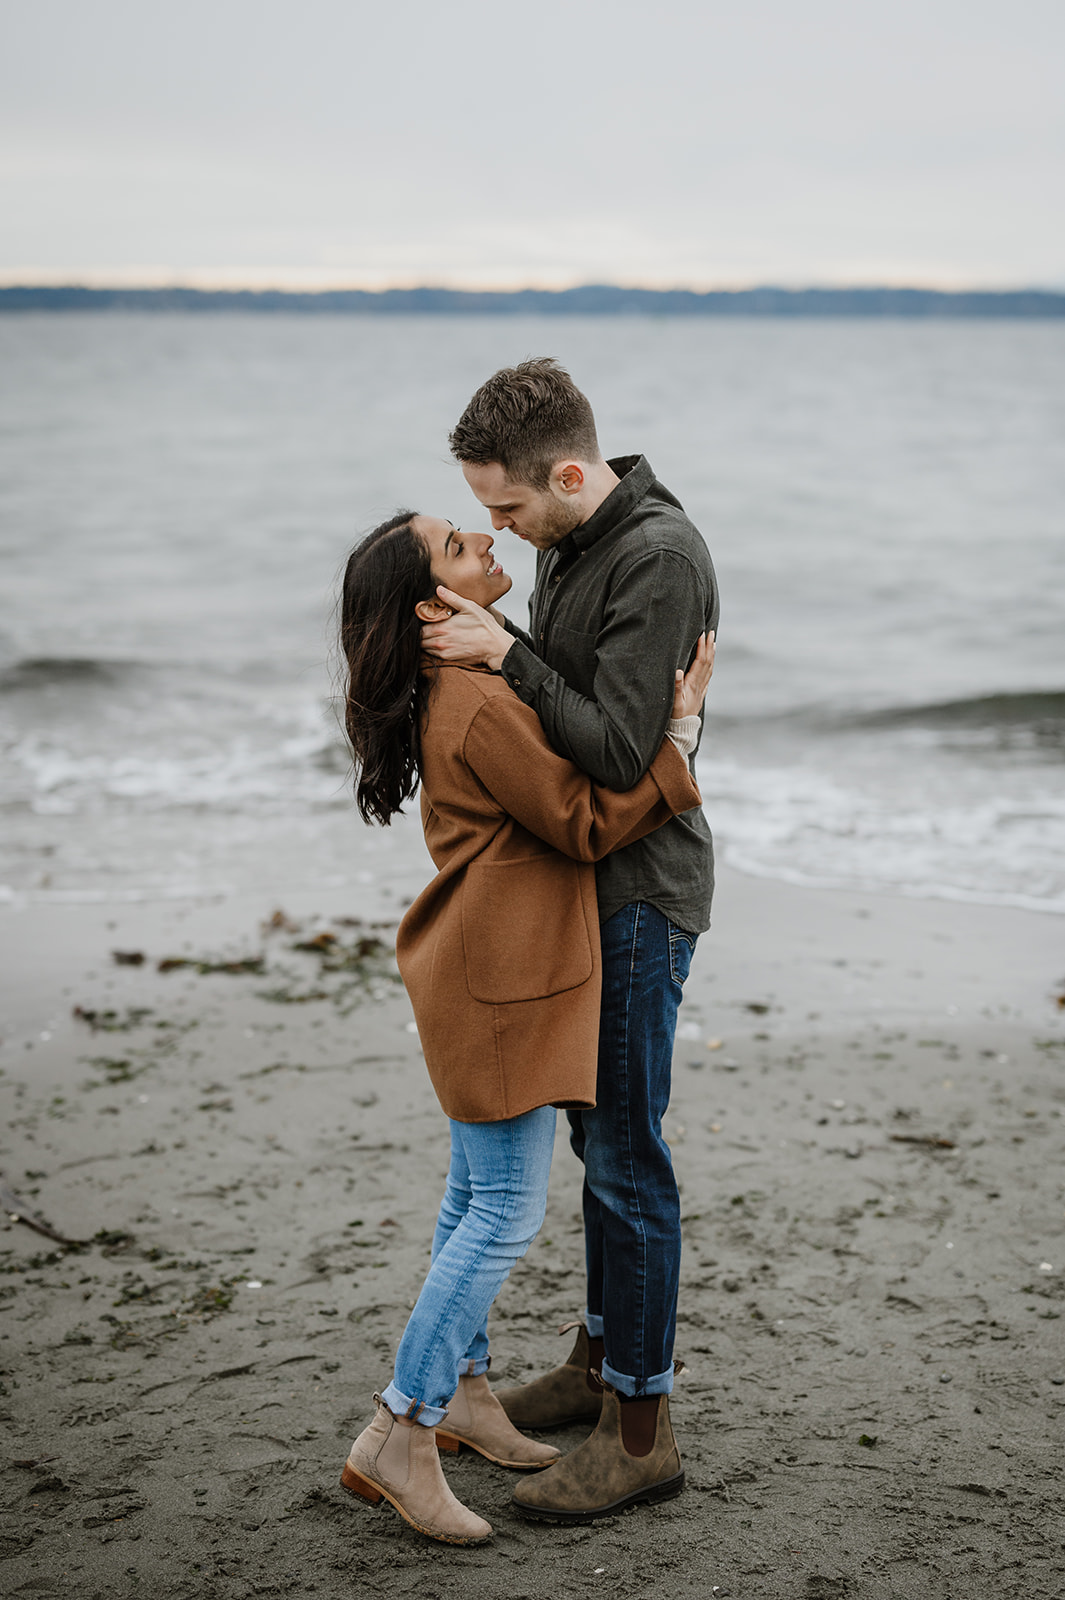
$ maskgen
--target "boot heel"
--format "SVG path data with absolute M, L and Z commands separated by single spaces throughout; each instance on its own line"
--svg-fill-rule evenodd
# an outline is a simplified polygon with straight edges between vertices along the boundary
M 342 1486 L 350 1492 L 362 1498 L 372 1505 L 377 1505 L 383 1498 L 382 1493 L 346 1463 L 343 1469 L 340 1482 Z
M 457 1453 L 461 1450 L 461 1441 L 453 1435 L 437 1430 L 435 1435 L 438 1451 Z

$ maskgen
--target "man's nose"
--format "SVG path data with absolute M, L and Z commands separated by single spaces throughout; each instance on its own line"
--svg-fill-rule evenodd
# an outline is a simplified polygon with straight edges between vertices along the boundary
M 490 516 L 493 528 L 497 531 L 501 531 L 511 526 L 512 522 L 510 516 L 492 509 Z

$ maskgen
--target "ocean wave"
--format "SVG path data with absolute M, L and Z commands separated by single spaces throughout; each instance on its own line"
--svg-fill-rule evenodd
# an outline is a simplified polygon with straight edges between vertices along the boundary
M 1016 727 L 1065 729 L 1065 691 L 1046 690 L 990 694 L 955 700 L 892 707 L 846 719 L 847 726 L 869 728 L 914 725 L 948 729 L 973 727 L 1006 729 Z
M 56 687 L 113 688 L 147 683 L 160 686 L 168 696 L 193 695 L 223 708 L 235 700 L 261 691 L 265 681 L 287 693 L 302 687 L 308 670 L 306 663 L 287 663 L 273 658 L 249 655 L 231 659 L 196 656 L 193 660 L 173 657 L 37 656 L 16 657 L 0 668 L 0 693 L 16 693 Z M 329 682 L 327 669 L 316 667 L 325 693 Z
M 162 901 L 195 901 L 201 903 L 221 902 L 238 892 L 238 884 L 213 878 L 208 882 L 165 884 L 156 884 L 149 887 L 133 887 L 112 883 L 90 888 L 16 888 L 7 884 L 0 884 L 0 905 L 20 911 L 30 904 L 83 905 L 91 906 L 116 904 L 139 905 Z
M 1023 893 L 1006 889 L 964 888 L 949 882 L 910 882 L 874 876 L 834 875 L 768 863 L 739 849 L 732 849 L 725 856 L 729 867 L 748 876 L 788 883 L 801 888 L 817 888 L 876 893 L 887 891 L 912 899 L 941 900 L 970 905 L 985 905 L 1065 916 L 1065 888 L 1058 894 L 1049 896 Z
M 79 753 L 39 735 L 24 737 L 6 750 L 9 774 L 21 773 L 21 781 L 6 781 L 0 799 L 6 809 L 25 805 L 40 815 L 73 815 L 119 803 L 135 809 L 203 808 L 224 812 L 274 812 L 291 808 L 327 808 L 350 803 L 344 776 L 349 766 L 336 740 L 316 729 L 266 744 L 239 739 L 188 755 L 156 753 Z
M 708 706 L 708 728 L 712 731 L 780 737 L 799 736 L 836 737 L 856 734 L 929 733 L 941 742 L 955 739 L 981 741 L 1027 737 L 1029 742 L 1060 741 L 1065 734 L 1065 690 L 1035 690 L 991 693 L 956 699 L 857 708 L 834 699 L 807 698 L 788 705 L 746 706 L 739 710 L 721 712 L 716 705 Z
M 0 694 L 29 691 L 56 686 L 69 687 L 73 685 L 114 685 L 126 679 L 141 664 L 136 662 L 87 657 L 38 657 L 21 659 L 0 670 Z
M 744 871 L 801 882 L 879 889 L 1065 910 L 1065 799 L 1057 772 L 1042 759 L 960 759 L 929 731 L 910 724 L 902 734 L 763 741 L 740 749 L 712 738 L 698 761 L 707 815 L 725 860 Z M 128 853 L 138 839 L 154 839 L 162 818 L 173 817 L 173 840 L 226 839 L 237 825 L 268 832 L 287 818 L 300 838 L 322 838 L 336 816 L 352 811 L 350 758 L 320 700 L 282 706 L 265 694 L 256 721 L 238 710 L 227 722 L 195 726 L 191 711 L 179 728 L 174 704 L 168 702 L 164 729 L 122 716 L 67 720 L 61 735 L 42 726 L 1 741 L 6 759 L 0 766 L 0 800 L 13 861 L 23 839 L 33 847 L 84 838 L 99 823 L 101 843 L 88 876 L 107 875 L 120 848 Z
M 1021 794 L 989 789 L 986 773 L 966 791 L 948 779 L 935 787 L 915 773 L 909 789 L 867 785 L 807 768 L 756 766 L 720 761 L 700 766 L 699 775 L 706 811 L 725 860 L 742 871 L 799 883 L 867 888 L 1065 911 L 1065 796 L 1044 787 Z

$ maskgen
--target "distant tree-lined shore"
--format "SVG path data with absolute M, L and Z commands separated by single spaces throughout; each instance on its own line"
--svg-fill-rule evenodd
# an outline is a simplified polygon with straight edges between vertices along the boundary
M 428 287 L 374 291 L 351 289 L 313 291 L 281 290 L 98 287 L 27 285 L 0 287 L 0 312 L 68 312 L 72 311 L 182 313 L 409 314 L 751 316 L 806 317 L 964 317 L 1057 318 L 1065 316 L 1065 293 L 1045 290 L 959 291 L 885 287 L 788 289 L 775 287 L 701 291 L 592 285 L 559 290 L 532 289 L 488 291 Z

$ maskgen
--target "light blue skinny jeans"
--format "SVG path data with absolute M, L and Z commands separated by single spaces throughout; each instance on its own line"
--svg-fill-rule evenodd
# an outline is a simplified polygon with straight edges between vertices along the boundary
M 489 1366 L 487 1322 L 491 1306 L 515 1262 L 525 1254 L 543 1223 L 554 1140 L 556 1113 L 550 1105 L 501 1122 L 472 1124 L 451 1120 L 451 1161 L 432 1245 L 431 1266 L 397 1350 L 394 1378 L 381 1397 L 392 1412 L 433 1428 L 443 1421 L 461 1375 L 483 1373 Z

